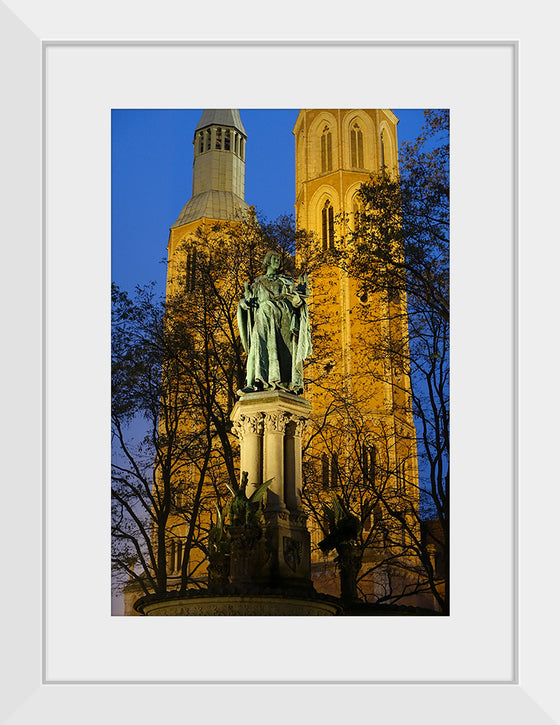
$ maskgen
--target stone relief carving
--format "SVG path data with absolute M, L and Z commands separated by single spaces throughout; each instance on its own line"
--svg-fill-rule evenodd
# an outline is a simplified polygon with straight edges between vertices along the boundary
M 288 567 L 294 572 L 297 570 L 302 558 L 302 551 L 303 547 L 302 542 L 293 538 L 284 536 L 283 539 L 283 553 L 284 559 Z
M 246 432 L 251 434 L 258 435 L 262 435 L 264 422 L 262 413 L 256 416 L 241 416 L 242 421 Z
M 234 420 L 232 426 L 232 432 L 240 441 L 244 439 L 243 432 L 244 431 L 243 426 L 240 420 Z
M 298 437 L 302 437 L 303 433 L 308 425 L 309 422 L 307 418 L 296 418 L 296 423 L 294 435 Z
M 307 520 L 307 515 L 303 513 L 297 512 L 289 512 L 289 521 L 293 524 L 305 528 Z
M 291 417 L 288 413 L 274 411 L 276 412 L 266 413 L 264 423 L 266 432 L 268 433 L 273 432 L 284 433 L 287 425 Z
M 280 510 L 269 511 L 265 510 L 264 515 L 267 522 L 271 521 L 276 522 L 280 520 L 283 521 L 288 521 L 290 515 L 288 511 L 284 511 Z
M 242 415 L 233 422 L 233 432 L 241 441 L 248 435 L 262 435 L 264 422 L 263 414 L 259 414 L 255 416 L 250 416 Z

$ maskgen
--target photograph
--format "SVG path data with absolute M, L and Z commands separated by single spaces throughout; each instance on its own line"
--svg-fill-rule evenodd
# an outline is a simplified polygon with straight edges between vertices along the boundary
M 450 109 L 111 109 L 111 531 L 112 615 L 122 616 L 448 616 L 452 610 L 449 587 L 450 383 L 449 229 L 450 223 Z

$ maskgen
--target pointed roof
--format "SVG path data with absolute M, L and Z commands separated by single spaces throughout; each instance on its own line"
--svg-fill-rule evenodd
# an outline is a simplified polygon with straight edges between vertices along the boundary
M 248 220 L 250 207 L 245 201 L 231 191 L 208 190 L 191 198 L 184 206 L 179 216 L 171 228 L 180 227 L 190 222 L 205 218 L 214 220 L 235 221 Z
M 225 126 L 234 128 L 241 132 L 246 137 L 247 135 L 241 120 L 240 114 L 238 109 L 205 109 L 202 114 L 194 133 L 201 129 L 213 125 Z

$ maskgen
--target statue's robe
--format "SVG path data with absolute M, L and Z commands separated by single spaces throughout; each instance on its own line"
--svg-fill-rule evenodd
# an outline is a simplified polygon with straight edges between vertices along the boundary
M 269 276 L 265 274 L 257 277 L 249 289 L 252 298 L 256 300 L 257 305 L 253 308 L 245 298 L 241 300 L 238 307 L 238 324 L 244 349 L 248 353 L 247 366 L 247 386 L 252 387 L 259 384 L 265 389 L 283 389 L 300 394 L 303 390 L 303 362 L 312 352 L 307 304 L 299 293 L 295 281 L 282 275 Z

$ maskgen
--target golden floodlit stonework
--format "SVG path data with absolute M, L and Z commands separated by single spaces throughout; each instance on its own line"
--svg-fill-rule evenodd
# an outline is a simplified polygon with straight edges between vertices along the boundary
M 289 395 L 281 396 L 283 408 L 268 410 L 265 393 L 251 394 L 262 397 L 261 405 L 252 405 L 248 395 L 235 406 L 231 434 L 232 446 L 241 446 L 241 470 L 249 471 L 249 483 L 256 486 L 271 474 L 282 476 L 285 469 L 290 477 L 287 497 L 280 492 L 283 480 L 272 485 L 267 496 L 278 501 L 290 521 L 277 523 L 278 536 L 287 538 L 284 564 L 287 571 L 301 558 L 300 542 L 310 555 L 311 578 L 317 593 L 340 597 L 340 582 L 333 553 L 323 553 L 318 545 L 328 532 L 322 506 L 349 480 L 348 499 L 355 512 L 362 512 L 364 533 L 372 532 L 371 542 L 362 555 L 360 592 L 367 601 L 375 601 L 392 576 L 392 586 L 406 586 L 407 575 L 383 566 L 384 555 L 396 543 L 405 548 L 407 532 L 384 527 L 384 510 L 372 500 L 371 491 L 377 477 L 384 475 L 384 485 L 418 507 L 416 444 L 408 371 L 385 355 L 376 354 L 382 340 L 407 346 L 407 299 L 368 292 L 337 263 L 337 255 L 353 244 L 354 216 L 359 208 L 358 189 L 383 168 L 387 174 L 398 176 L 397 118 L 390 109 L 301 109 L 295 124 L 295 228 L 306 235 L 306 245 L 296 247 L 296 267 L 309 273 L 313 354 L 305 367 L 305 394 L 290 405 Z M 168 300 L 184 286 L 194 285 L 198 230 L 207 230 L 210 241 L 216 225 L 236 225 L 248 220 L 252 212 L 244 198 L 246 133 L 238 110 L 205 110 L 194 134 L 193 194 L 169 231 L 167 293 Z M 271 614 L 271 598 L 248 600 L 236 602 L 208 599 L 186 603 L 153 604 L 143 614 L 187 615 Z M 277 614 L 333 614 L 333 606 L 288 599 L 274 602 Z M 169 549 L 170 589 L 181 568 L 180 536 L 186 536 L 185 524 L 176 523 L 174 544 Z M 188 564 L 204 584 L 206 568 L 205 558 L 199 551 Z M 142 593 L 132 584 L 125 594 L 125 614 L 137 614 L 131 606 Z M 265 465 L 271 470 L 263 470 L 263 439 L 274 454 Z M 411 599 L 402 603 L 429 606 L 430 602 Z

